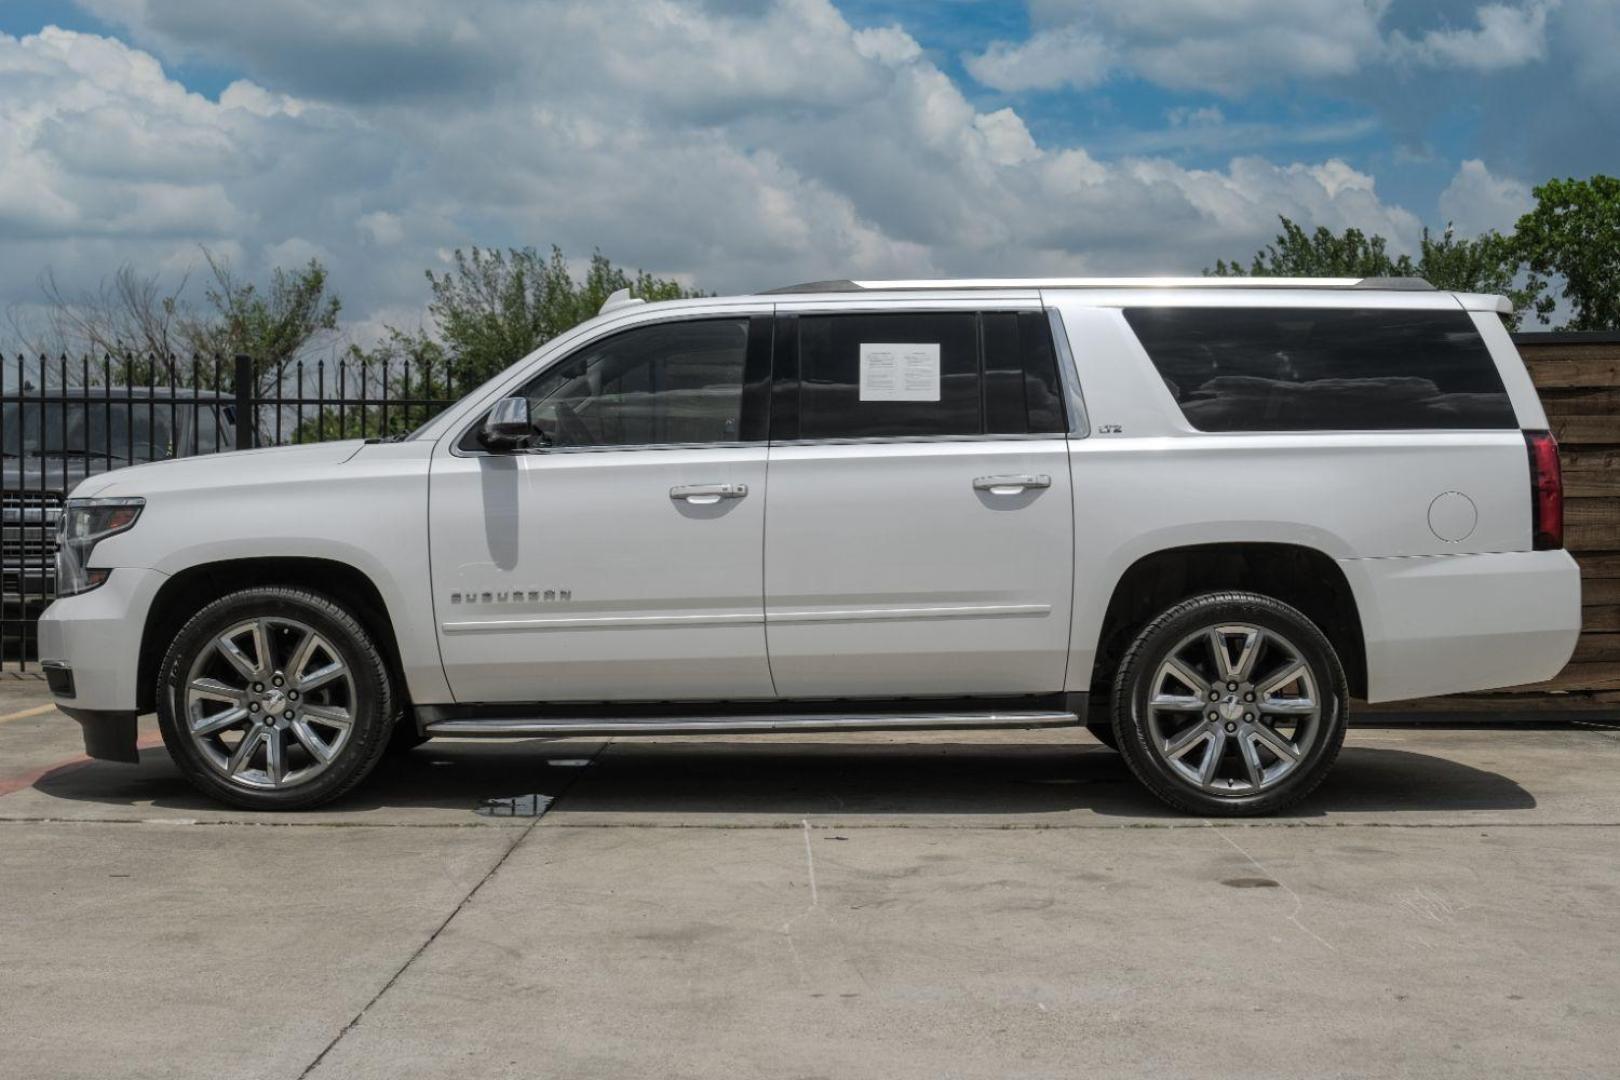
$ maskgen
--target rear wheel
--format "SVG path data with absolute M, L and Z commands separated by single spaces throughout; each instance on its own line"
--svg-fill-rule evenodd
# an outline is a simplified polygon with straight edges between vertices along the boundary
M 1159 798 L 1180 809 L 1204 815 L 1239 816 L 1271 813 L 1301 799 L 1322 781 L 1340 750 L 1346 726 L 1348 693 L 1343 669 L 1330 643 L 1314 624 L 1291 606 L 1255 593 L 1231 592 L 1196 597 L 1173 606 L 1145 627 L 1133 642 L 1116 677 L 1112 702 L 1120 749 L 1133 771 Z
M 386 665 L 361 623 L 338 604 L 318 594 L 295 588 L 264 587 L 241 590 L 211 603 L 189 620 L 174 640 L 159 671 L 158 720 L 169 753 L 186 777 L 203 792 L 232 804 L 255 809 L 306 809 L 348 792 L 370 772 L 390 742 L 395 714 Z

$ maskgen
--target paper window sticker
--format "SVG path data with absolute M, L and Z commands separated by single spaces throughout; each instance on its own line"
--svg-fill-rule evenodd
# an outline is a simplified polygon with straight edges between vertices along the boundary
M 939 343 L 860 343 L 859 401 L 875 401 L 939 402 L 941 397 L 940 348 Z

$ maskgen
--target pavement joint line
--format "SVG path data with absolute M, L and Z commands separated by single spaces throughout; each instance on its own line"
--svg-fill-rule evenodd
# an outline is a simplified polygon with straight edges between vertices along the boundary
M 306 1080 L 341 1041 L 362 1022 L 363 1018 L 404 975 L 409 968 L 420 958 L 450 924 L 467 906 L 482 888 L 491 880 L 519 846 L 530 836 L 545 817 L 541 815 L 532 819 L 520 831 L 489 869 L 363 1007 L 334 1036 L 298 1076 L 298 1080 Z M 554 797 L 553 805 L 561 799 L 583 773 L 583 769 L 574 774 Z M 601 751 L 600 747 L 589 757 L 593 759 Z
M 1199 821 L 1177 822 L 1126 822 L 1114 824 L 1066 823 L 949 824 L 893 822 L 850 822 L 834 818 L 814 824 L 816 828 L 846 830 L 904 829 L 922 831 L 1097 831 L 1214 829 L 1247 829 L 1256 830 L 1358 828 L 1422 829 L 1515 828 L 1620 828 L 1620 821 L 1580 822 L 1517 822 L 1495 821 L 1459 822 L 1385 822 L 1363 821 L 1309 822 L 1297 821 L 1204 823 Z M 555 821 L 548 827 L 563 829 L 611 829 L 615 828 L 744 830 L 751 829 L 791 830 L 802 828 L 798 822 L 736 823 L 571 822 Z
M 1287 921 L 1306 935 L 1313 939 L 1330 952 L 1338 952 L 1337 948 L 1306 925 L 1301 917 L 1304 912 L 1304 902 L 1301 896 L 1279 875 L 1269 869 L 1258 859 L 1229 835 L 1230 830 L 1221 830 L 1216 834 L 1236 851 L 1264 877 L 1271 879 L 1293 900 L 1294 908 L 1286 917 Z M 1213 822 L 1206 820 L 1204 824 L 1213 828 Z
M 1402 830 L 1620 828 L 1620 821 L 1523 821 L 1413 822 L 1355 821 L 1179 822 L 953 824 L 925 822 L 850 822 L 836 818 L 811 824 L 816 829 L 984 832 L 1027 831 L 1165 831 L 1212 828 L 1219 830 L 1347 829 L 1354 828 Z M 407 829 L 430 830 L 482 829 L 527 832 L 553 815 L 549 812 L 521 826 L 478 822 L 298 822 L 140 818 L 106 818 L 0 817 L 0 826 L 99 826 L 221 827 L 281 829 Z M 802 820 L 790 822 L 729 823 L 593 822 L 566 822 L 553 819 L 545 827 L 553 829 L 601 829 L 755 831 L 804 829 Z

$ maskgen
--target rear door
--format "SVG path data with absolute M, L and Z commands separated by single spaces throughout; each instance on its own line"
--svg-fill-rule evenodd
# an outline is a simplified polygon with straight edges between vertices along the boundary
M 1074 529 L 1066 436 L 1067 421 L 1048 321 L 1036 302 L 997 308 L 979 303 L 928 310 L 803 310 L 778 316 L 765 546 L 765 598 L 768 651 L 775 690 L 783 698 L 937 696 L 1058 692 L 1064 684 L 1070 622 Z

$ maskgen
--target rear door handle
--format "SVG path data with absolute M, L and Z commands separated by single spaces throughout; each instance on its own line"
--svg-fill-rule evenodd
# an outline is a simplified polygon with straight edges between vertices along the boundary
M 1016 494 L 1026 490 L 1050 488 L 1052 481 L 1049 474 L 1015 474 L 978 477 L 973 482 L 973 489 L 1000 495 Z
M 682 500 L 695 505 L 713 505 L 724 499 L 741 499 L 748 494 L 747 484 L 737 483 L 683 485 L 670 488 L 669 495 L 671 499 Z

